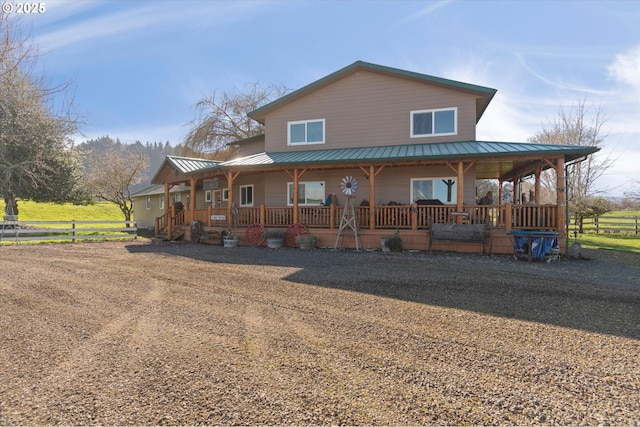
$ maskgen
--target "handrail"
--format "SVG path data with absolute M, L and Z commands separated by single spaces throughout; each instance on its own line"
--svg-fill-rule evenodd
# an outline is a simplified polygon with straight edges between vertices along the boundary
M 471 223 L 490 223 L 493 227 L 526 229 L 553 230 L 557 227 L 557 205 L 508 205 L 465 205 L 460 213 L 454 205 L 395 205 L 359 206 L 355 208 L 358 226 L 362 228 L 389 229 L 428 229 L 432 223 L 444 223 L 461 221 Z M 293 223 L 293 206 L 266 206 L 262 205 L 255 207 L 240 207 L 235 218 L 235 226 L 244 227 L 257 223 L 267 227 L 286 227 Z M 298 221 L 312 228 L 338 228 L 345 206 L 298 206 Z M 210 208 L 193 211 L 192 219 L 214 227 L 228 227 L 227 208 Z M 158 218 L 158 229 L 162 230 L 166 220 L 166 214 Z M 373 208 L 374 228 L 370 223 L 370 214 Z M 179 213 L 174 218 L 173 225 L 179 225 Z

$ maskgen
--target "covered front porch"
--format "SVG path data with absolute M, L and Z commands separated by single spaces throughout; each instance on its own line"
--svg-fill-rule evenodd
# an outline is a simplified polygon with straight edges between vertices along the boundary
M 509 234 L 512 230 L 543 231 L 557 231 L 560 211 L 556 205 L 525 205 L 508 203 L 503 205 L 493 206 L 469 205 L 458 211 L 456 206 L 440 205 L 420 205 L 415 203 L 410 205 L 384 206 L 355 206 L 358 227 L 359 247 L 363 249 L 380 249 L 380 238 L 399 232 L 406 250 L 426 250 L 430 248 L 429 229 L 435 223 L 483 224 L 491 229 L 491 245 L 493 253 L 513 253 L 513 246 Z M 253 231 L 259 225 L 265 230 L 279 230 L 285 232 L 291 228 L 317 237 L 319 247 L 335 247 L 345 206 L 328 206 L 298 207 L 296 216 L 292 206 L 274 206 L 240 207 L 231 211 L 226 208 L 214 208 L 187 210 L 176 212 L 175 208 L 157 220 L 156 230 L 166 229 L 170 237 L 174 228 L 186 226 L 186 239 L 190 239 L 188 226 L 198 220 L 206 229 L 222 233 L 228 230 L 241 236 L 241 244 L 250 245 L 263 243 L 255 239 Z M 466 252 L 482 252 L 482 248 L 477 242 L 433 242 L 433 249 Z M 340 235 L 339 247 L 356 248 L 355 235 L 350 231 Z
M 176 213 L 174 206 L 167 205 L 165 215 L 156 219 L 156 230 L 171 233 L 173 227 L 183 227 L 197 221 L 206 228 L 220 232 L 230 230 L 243 238 L 240 244 L 256 244 L 257 239 L 245 238 L 256 230 L 279 229 L 285 231 L 292 228 L 317 236 L 319 246 L 356 248 L 355 236 L 344 233 L 337 239 L 348 195 L 343 195 L 339 204 L 302 203 L 297 196 L 305 178 L 316 182 L 321 177 L 329 182 L 337 182 L 335 177 L 359 174 L 363 184 L 358 191 L 363 202 L 354 208 L 360 248 L 380 248 L 380 236 L 400 232 L 405 250 L 424 250 L 431 246 L 429 232 L 434 224 L 481 224 L 490 231 L 492 253 L 514 253 L 509 233 L 517 231 L 557 232 L 562 253 L 566 250 L 566 164 L 581 160 L 594 151 L 593 147 L 585 147 L 473 141 L 441 144 L 423 144 L 355 149 L 309 150 L 281 153 L 263 153 L 193 169 L 182 168 L 178 161 L 156 174 L 156 183 L 164 182 L 166 201 L 172 185 L 189 184 L 191 194 L 184 210 Z M 425 175 L 454 184 L 444 201 L 417 198 L 411 187 L 411 203 L 384 203 L 396 197 L 408 199 L 407 186 Z M 476 184 L 477 179 L 492 179 L 498 182 L 497 200 L 491 205 L 476 204 Z M 215 180 L 227 192 L 226 205 L 213 200 L 204 207 L 197 202 L 206 181 Z M 554 204 L 542 204 L 540 199 L 541 175 L 545 169 L 553 169 L 555 173 Z M 438 241 L 433 244 L 434 250 L 478 251 L 478 242 Z M 263 182 L 254 193 L 266 199 L 249 206 L 243 205 L 242 189 L 247 182 Z M 520 182 L 527 177 L 534 178 L 534 199 L 525 204 L 518 196 Z M 515 203 L 503 201 L 502 191 L 504 182 L 512 182 Z M 281 190 L 290 184 L 289 204 L 284 205 L 276 200 L 287 200 L 287 193 Z

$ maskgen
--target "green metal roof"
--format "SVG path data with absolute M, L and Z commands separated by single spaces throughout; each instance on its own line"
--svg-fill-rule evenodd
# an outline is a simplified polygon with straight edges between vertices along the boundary
M 164 184 L 153 184 L 131 194 L 132 197 L 137 197 L 157 195 L 164 195 Z M 174 186 L 170 189 L 170 193 L 186 192 L 190 191 L 190 186 Z
M 183 175 L 188 175 L 201 170 L 214 167 L 222 162 L 217 161 L 195 158 L 172 156 L 168 155 L 158 169 L 158 170 L 150 182 L 155 182 L 159 175 L 166 165 L 170 165 L 172 167 L 179 173 Z
M 490 157 L 515 157 L 535 155 L 547 156 L 564 155 L 570 161 L 598 151 L 598 147 L 528 143 L 481 141 L 465 141 L 461 142 L 431 143 L 349 148 L 261 153 L 224 162 L 217 165 L 215 169 L 226 169 L 261 166 L 290 166 L 297 165 L 301 166 L 310 165 L 350 163 L 363 161 L 370 162 L 378 162 L 426 160 L 437 160 Z
M 370 63 L 362 61 L 357 61 L 352 64 L 322 78 L 274 101 L 248 113 L 248 115 L 259 122 L 264 123 L 263 118 L 267 112 L 280 107 L 287 103 L 304 96 L 309 93 L 354 73 L 360 70 L 366 70 L 391 76 L 414 80 L 419 82 L 439 85 L 478 94 L 483 99 L 478 104 L 476 121 L 480 119 L 497 90 L 490 88 L 447 79 L 389 67 Z

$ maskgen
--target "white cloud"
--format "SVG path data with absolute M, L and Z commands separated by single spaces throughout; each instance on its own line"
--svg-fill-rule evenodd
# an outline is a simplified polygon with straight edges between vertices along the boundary
M 440 1 L 432 2 L 427 6 L 412 14 L 405 19 L 403 23 L 409 22 L 420 18 L 429 14 L 440 8 L 445 6 L 454 0 L 442 0 Z
M 108 9 L 109 2 L 88 2 L 82 7 L 77 7 L 57 12 L 62 17 L 66 17 L 69 22 L 60 28 L 43 33 L 37 39 L 38 45 L 46 51 L 83 45 L 94 49 L 96 39 L 118 38 L 126 39 L 139 34 L 147 35 L 152 32 L 165 32 L 168 27 L 177 34 L 182 30 L 202 29 L 219 23 L 245 19 L 267 6 L 268 2 L 210 2 L 192 1 L 170 2 L 131 2 L 131 6 L 122 7 L 113 12 Z M 70 15 L 91 13 L 95 16 L 88 19 L 71 20 Z M 74 4 L 85 2 L 70 2 Z
M 616 55 L 614 62 L 608 66 L 609 75 L 615 80 L 630 86 L 637 91 L 640 92 L 640 46 L 638 46 L 625 53 Z

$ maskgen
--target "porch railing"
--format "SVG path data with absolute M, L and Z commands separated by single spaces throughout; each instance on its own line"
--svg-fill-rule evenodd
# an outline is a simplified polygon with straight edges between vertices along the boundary
M 454 206 L 397 205 L 393 206 L 359 206 L 354 208 L 359 228 L 371 228 L 371 218 L 375 221 L 373 229 L 428 229 L 432 223 L 460 222 L 477 223 L 490 223 L 495 227 L 508 229 L 557 230 L 557 205 L 520 205 L 506 204 L 499 206 L 490 206 L 468 205 L 459 213 Z M 256 207 L 240 207 L 236 216 L 232 219 L 235 226 L 243 227 L 256 223 L 262 224 L 266 227 L 287 227 L 294 222 L 293 206 L 260 206 Z M 343 214 L 343 206 L 305 206 L 298 208 L 298 222 L 313 228 L 338 228 Z M 209 226 L 228 227 L 227 208 L 209 208 L 195 211 L 186 211 L 186 223 L 196 220 Z M 370 215 L 372 207 L 375 215 Z

